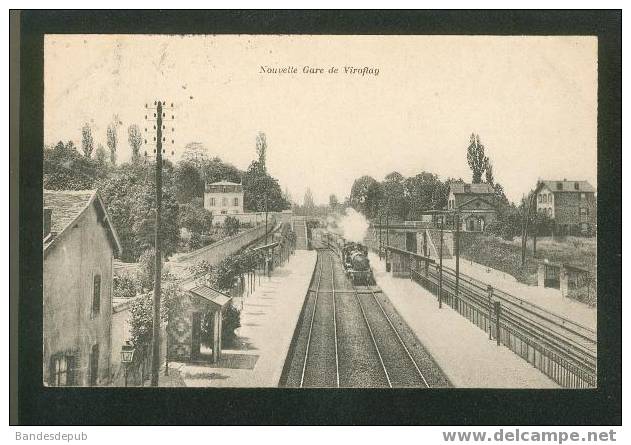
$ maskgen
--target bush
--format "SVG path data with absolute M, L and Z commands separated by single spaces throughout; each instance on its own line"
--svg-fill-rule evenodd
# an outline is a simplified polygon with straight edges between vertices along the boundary
M 225 218 L 225 220 L 223 226 L 224 231 L 227 236 L 231 236 L 234 235 L 239 232 L 240 223 L 238 219 L 234 217 L 230 216 L 229 216 Z
M 200 248 L 204 246 L 203 245 L 202 239 L 200 234 L 196 232 L 192 232 L 190 237 L 188 245 L 190 250 L 195 250 Z
M 500 235 L 504 240 L 511 241 L 513 240 L 515 235 L 515 231 L 513 227 L 507 224 L 502 224 L 501 229 Z
M 126 273 L 122 275 L 113 277 L 113 298 L 134 298 L 141 289 L 141 285 L 140 280 L 136 277 Z
M 129 319 L 131 343 L 135 346 L 138 357 L 141 360 L 148 351 L 152 341 L 153 319 L 153 296 L 152 292 L 148 292 L 135 300 L 131 306 Z M 168 323 L 169 319 L 176 316 L 181 311 L 180 300 L 181 302 L 182 291 L 177 283 L 171 275 L 165 275 L 161 295 L 161 322 Z

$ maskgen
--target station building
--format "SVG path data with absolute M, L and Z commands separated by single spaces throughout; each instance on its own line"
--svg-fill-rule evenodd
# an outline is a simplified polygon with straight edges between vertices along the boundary
M 462 225 L 461 230 L 471 232 L 480 232 L 484 231 L 485 226 L 497 219 L 497 208 L 494 189 L 490 184 L 482 183 L 478 184 L 456 183 L 452 183 L 450 187 L 447 210 L 459 210 L 462 216 Z

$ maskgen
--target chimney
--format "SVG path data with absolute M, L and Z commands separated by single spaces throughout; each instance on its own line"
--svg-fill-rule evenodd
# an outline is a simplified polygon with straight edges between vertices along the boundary
M 46 238 L 49 234 L 51 230 L 51 225 L 52 209 L 50 208 L 44 208 L 43 229 L 43 238 Z

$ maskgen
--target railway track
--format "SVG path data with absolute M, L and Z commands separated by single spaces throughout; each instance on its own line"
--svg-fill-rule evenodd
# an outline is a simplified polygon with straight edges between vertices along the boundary
M 501 291 L 493 289 L 493 301 L 500 301 L 502 306 L 501 327 L 501 342 L 507 346 L 561 385 L 567 387 L 596 386 L 597 353 L 596 336 L 594 332 L 580 325 L 547 312 L 536 306 L 527 303 Z M 461 314 L 483 329 L 488 330 L 491 322 L 491 335 L 495 336 L 494 312 L 490 323 L 487 319 L 490 312 L 488 296 L 485 284 L 471 278 L 461 275 L 458 288 L 459 302 L 458 307 Z M 426 277 L 420 272 L 413 270 L 412 277 L 436 295 L 439 279 L 438 272 L 430 268 Z M 447 268 L 443 268 L 442 286 L 444 296 L 451 300 L 455 299 L 455 272 Z
M 385 295 L 369 287 L 355 288 L 348 280 L 337 256 L 327 249 L 319 249 L 316 270 L 290 350 L 281 385 L 291 387 L 351 387 L 408 387 L 425 388 L 450 386 L 447 379 L 391 305 Z

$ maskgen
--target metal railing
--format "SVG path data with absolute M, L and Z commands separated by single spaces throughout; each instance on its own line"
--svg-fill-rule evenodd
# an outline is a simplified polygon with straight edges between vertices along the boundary
M 489 339 L 505 346 L 538 369 L 560 385 L 567 388 L 586 388 L 597 387 L 597 361 L 596 332 L 575 322 L 551 313 L 540 307 L 499 290 L 493 288 L 473 278 L 461 273 L 459 277 L 458 293 L 456 294 L 456 274 L 452 269 L 443 267 L 441 300 L 484 331 L 489 333 Z M 422 260 L 410 261 L 410 278 L 438 297 L 440 276 L 440 265 L 428 264 L 421 266 Z

